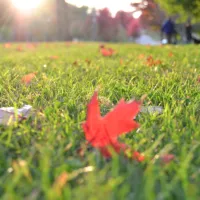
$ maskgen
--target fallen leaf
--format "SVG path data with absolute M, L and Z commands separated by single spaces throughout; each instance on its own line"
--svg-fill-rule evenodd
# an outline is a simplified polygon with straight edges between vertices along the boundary
M 58 56 L 54 55 L 55 56 L 50 56 L 50 59 L 55 60 L 59 58 Z
M 77 66 L 78 65 L 78 61 L 74 61 L 72 64 L 72 65 Z
M 154 63 L 154 65 L 161 65 L 162 63 L 162 61 L 160 60 L 155 60 Z
M 101 54 L 105 57 L 110 57 L 114 55 L 115 53 L 115 51 L 111 48 L 101 48 L 100 50 Z
M 91 64 L 91 60 L 87 59 L 85 61 L 89 66 Z
M 4 46 L 4 48 L 11 48 L 11 44 L 9 43 L 5 43 Z
M 150 67 L 162 64 L 162 61 L 160 60 L 155 60 L 152 56 L 148 56 L 146 60 L 146 63 L 145 64 Z
M 143 58 L 144 60 L 145 55 L 144 54 L 140 54 L 138 57 L 138 59 L 142 60 Z
M 171 52 L 169 52 L 168 56 L 171 57 L 173 57 L 175 55 Z
M 27 85 L 29 85 L 31 82 L 36 76 L 37 72 L 32 72 L 34 73 L 30 73 L 22 77 L 21 81 L 23 81 L 21 82 Z
M 97 96 L 97 92 L 95 92 L 88 106 L 87 114 L 87 118 L 86 122 L 82 125 L 85 135 L 87 141 L 94 147 L 99 148 L 103 156 L 107 157 L 111 157 L 110 146 L 117 153 L 124 151 L 129 147 L 125 144 L 117 142 L 120 135 L 128 133 L 130 131 L 138 128 L 139 124 L 133 120 L 138 113 L 140 109 L 140 102 L 133 101 L 126 103 L 123 99 L 117 104 L 113 110 L 108 113 L 103 117 L 100 114 L 100 110 L 98 101 Z
M 120 65 L 123 65 L 124 63 L 123 59 L 121 57 L 120 61 Z
M 100 50 L 101 48 L 105 48 L 105 45 L 104 44 L 100 44 L 99 46 Z
M 56 179 L 53 185 L 53 189 L 54 189 L 56 193 L 60 195 L 62 191 L 62 190 L 67 182 L 68 178 L 68 176 L 67 172 L 64 172 L 60 174 Z

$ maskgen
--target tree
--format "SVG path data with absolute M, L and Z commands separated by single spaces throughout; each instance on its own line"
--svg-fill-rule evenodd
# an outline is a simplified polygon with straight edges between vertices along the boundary
M 157 4 L 158 2 L 160 6 L 167 11 L 169 15 L 177 14 L 177 12 L 179 13 L 180 17 L 180 18 L 185 20 L 188 16 L 193 16 L 193 18 L 197 20 L 200 19 L 200 1 L 198 0 L 170 0 L 166 1 L 162 0 L 156 0 Z
M 140 18 L 140 21 L 143 27 L 143 28 L 154 27 L 160 27 L 163 22 L 165 18 L 165 13 L 160 7 L 154 0 L 144 0 L 139 3 L 134 3 L 131 5 L 135 8 L 135 12 L 140 11 L 142 11 L 142 14 Z
M 97 19 L 98 27 L 98 33 L 100 37 L 101 40 L 108 41 L 112 41 L 114 38 L 117 32 L 117 24 L 113 18 L 112 17 L 110 12 L 108 8 L 104 8 L 104 9 L 99 10 L 99 14 Z
M 127 28 L 127 27 L 131 21 L 132 21 L 133 17 L 131 13 L 128 13 L 124 11 L 118 11 L 115 17 L 115 21 L 116 20 L 118 24 L 122 25 L 126 30 Z
M 88 7 L 84 6 L 80 8 L 70 4 L 63 0 L 56 0 L 57 10 L 57 21 L 58 35 L 58 39 L 61 40 L 71 40 L 74 38 L 72 37 L 77 37 L 82 38 L 82 33 L 84 28 L 84 24 L 87 19 L 88 15 L 87 13 Z
M 140 30 L 141 28 L 140 23 L 138 19 L 132 19 L 130 23 L 128 24 L 127 28 L 127 32 L 129 37 L 137 38 L 140 34 Z
M 135 38 L 139 36 L 140 34 L 141 25 L 140 24 L 140 20 L 138 19 L 134 19 L 132 13 L 130 12 L 119 11 L 119 13 L 118 11 L 115 17 L 115 21 L 117 22 L 118 26 L 118 31 L 123 28 L 124 28 L 126 32 L 126 36 L 133 37 Z M 122 30 L 121 31 L 122 33 Z
M 137 9 L 135 10 L 140 10 L 149 11 L 153 16 L 155 13 L 156 12 L 152 12 L 152 8 L 160 8 L 169 15 L 173 16 L 180 19 L 180 21 L 184 20 L 188 18 L 188 16 L 192 16 L 193 18 L 197 20 L 200 19 L 200 1 L 198 0 L 143 0 L 139 3 L 135 3 L 131 4 Z
M 3 26 L 11 23 L 12 19 L 11 3 L 11 1 L 9 0 L 0 0 L 0 24 L 1 28 Z

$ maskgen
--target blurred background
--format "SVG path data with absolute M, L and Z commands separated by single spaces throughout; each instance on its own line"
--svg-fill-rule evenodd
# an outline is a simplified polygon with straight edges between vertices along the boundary
M 130 42 L 158 44 L 160 37 L 160 30 L 163 23 L 169 15 L 175 21 L 179 39 L 184 41 L 184 26 L 187 19 L 191 17 L 193 25 L 193 29 L 197 34 L 200 30 L 200 23 L 198 23 L 200 18 L 200 0 L 125 0 L 121 1 L 105 0 L 98 1 L 92 0 L 10 0 L 0 0 L 0 42 L 17 41 L 79 41 L 77 40 L 86 41 Z

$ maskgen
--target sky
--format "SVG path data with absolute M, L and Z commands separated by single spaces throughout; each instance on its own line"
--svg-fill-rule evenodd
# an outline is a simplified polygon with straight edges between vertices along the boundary
M 23 11 L 24 11 L 28 10 L 27 11 L 31 9 L 33 9 L 38 7 L 42 1 L 43 0 L 11 0 L 12 4 L 19 9 Z
M 65 2 L 72 4 L 79 7 L 86 6 L 87 6 L 90 8 L 101 9 L 106 7 L 109 8 L 109 9 L 111 13 L 114 17 L 117 12 L 122 10 L 126 12 L 133 12 L 134 10 L 134 8 L 129 4 L 143 1 L 141 0 L 65 0 Z M 19 9 L 24 12 L 28 12 L 32 9 L 36 8 L 40 5 L 43 0 L 12 0 L 13 5 Z M 138 18 L 141 14 L 140 10 L 139 12 L 133 14 L 134 18 Z
M 113 16 L 120 10 L 122 10 L 128 12 L 134 11 L 133 7 L 130 4 L 134 2 L 141 2 L 141 0 L 64 0 L 68 3 L 75 5 L 79 7 L 84 6 L 84 5 L 90 7 L 90 8 L 94 8 L 98 9 L 105 8 L 105 7 L 109 8 L 109 9 Z

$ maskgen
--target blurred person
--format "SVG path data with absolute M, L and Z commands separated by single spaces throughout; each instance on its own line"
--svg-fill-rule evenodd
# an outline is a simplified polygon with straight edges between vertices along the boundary
M 186 42 L 188 43 L 191 43 L 193 38 L 192 37 L 192 27 L 191 20 L 189 17 L 185 25 Z
M 185 29 L 186 43 L 190 44 L 191 43 L 193 42 L 195 44 L 200 44 L 200 39 L 199 35 L 194 33 L 193 30 L 192 24 L 191 22 L 191 18 L 188 18 L 188 19 L 185 25 Z
M 176 37 L 177 33 L 175 29 L 175 24 L 170 16 L 163 24 L 161 28 L 161 40 L 163 40 L 163 33 L 166 37 L 167 41 L 168 44 L 172 44 L 172 43 L 176 44 L 177 40 Z M 173 40 L 174 38 L 174 42 L 172 42 Z

